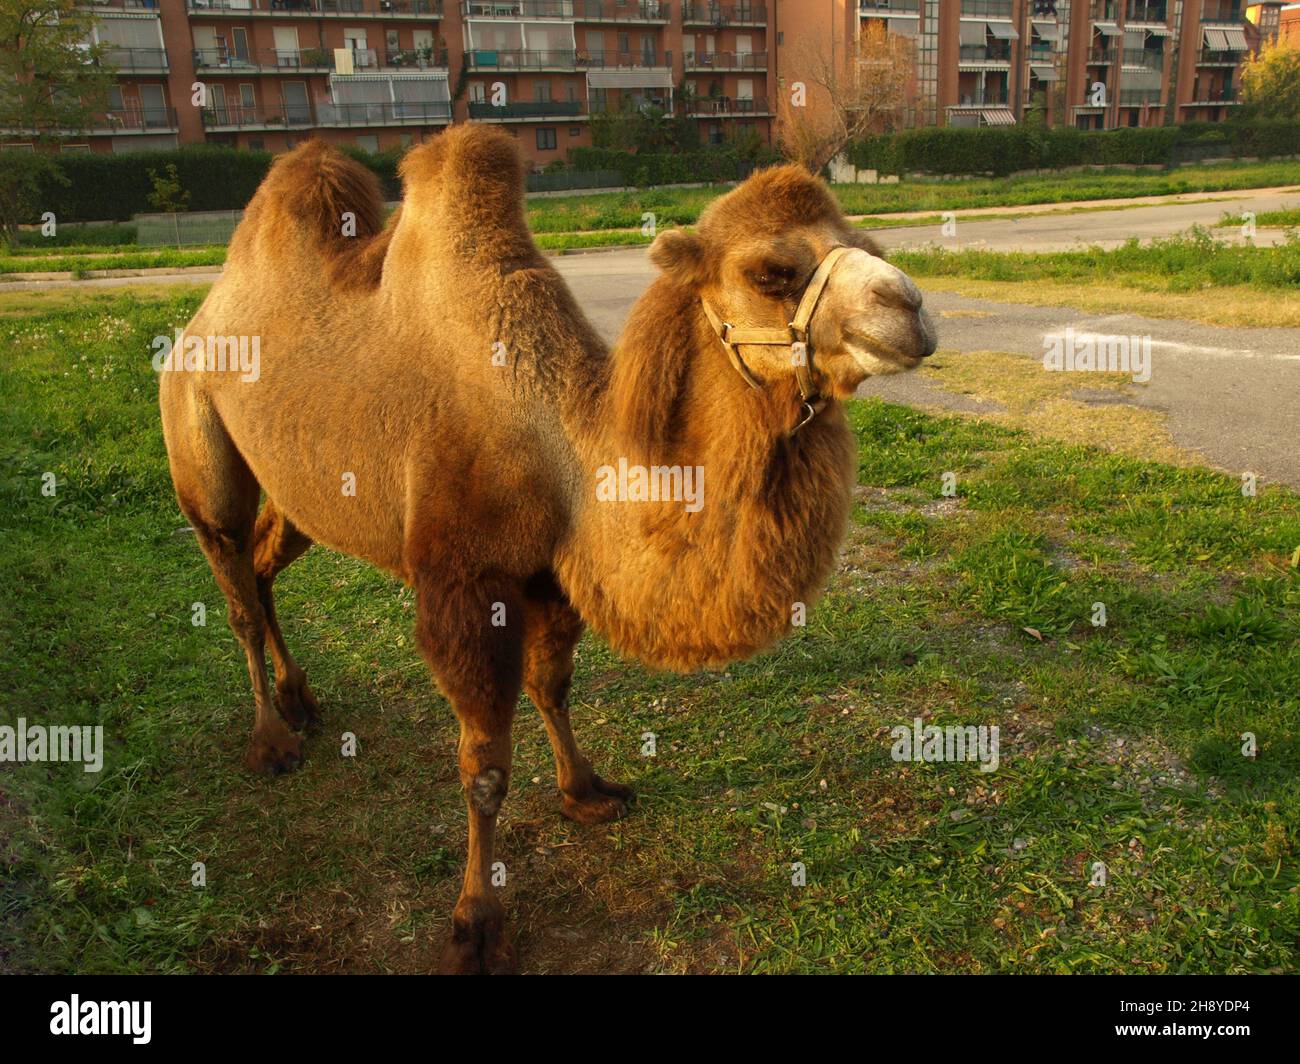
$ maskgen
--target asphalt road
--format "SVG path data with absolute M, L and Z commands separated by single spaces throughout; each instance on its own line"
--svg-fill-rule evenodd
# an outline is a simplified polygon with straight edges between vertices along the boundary
M 1238 216 L 1244 211 L 1263 212 L 1285 209 L 1300 209 L 1300 192 L 1225 193 L 1214 200 L 1072 213 L 1026 213 L 984 222 L 955 217 L 955 232 L 945 236 L 942 226 L 935 225 L 876 230 L 876 238 L 884 248 L 914 248 L 931 245 L 953 250 L 972 248 L 999 251 L 1062 251 L 1082 245 L 1118 246 L 1134 236 L 1145 239 L 1175 235 L 1197 225 L 1213 228 L 1227 214 Z M 1253 240 L 1260 245 L 1276 243 L 1286 238 L 1284 229 L 1258 229 Z M 1236 243 L 1245 239 L 1238 226 L 1213 229 L 1216 238 Z
M 1063 307 L 1040 307 L 972 299 L 949 293 L 931 293 L 925 302 L 937 319 L 940 347 L 962 351 L 998 350 L 1042 360 L 1046 339 L 1072 327 L 1075 335 L 1151 337 L 1151 372 L 1145 386 L 1127 389 L 1122 401 L 1165 412 L 1170 432 L 1177 445 L 1200 453 L 1208 463 L 1232 473 L 1255 472 L 1262 482 L 1273 481 L 1300 488 L 1300 329 L 1247 329 L 1215 327 L 1181 320 L 1153 319 L 1125 314 L 1092 316 Z M 631 306 L 654 273 L 643 249 L 558 258 L 557 263 L 590 319 L 609 341 L 616 337 Z M 868 380 L 859 393 L 898 402 L 935 405 L 956 409 L 979 409 L 968 398 L 947 393 L 924 377 L 907 375 Z M 943 317 L 942 311 L 981 311 L 991 316 Z M 1079 391 L 1088 395 L 1087 374 L 1079 373 Z M 1103 393 L 1096 401 L 1116 402 L 1115 394 Z

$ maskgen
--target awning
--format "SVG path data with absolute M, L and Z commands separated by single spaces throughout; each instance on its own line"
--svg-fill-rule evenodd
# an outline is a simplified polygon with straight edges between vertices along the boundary
M 1008 126 L 1016 124 L 1014 116 L 1009 108 L 987 108 L 980 111 L 981 116 L 988 126 Z
M 1011 23 L 1007 22 L 988 22 L 988 29 L 995 38 L 1007 40 L 1019 39 L 1019 34 Z
M 671 70 L 605 70 L 603 71 L 592 71 L 587 74 L 588 87 L 592 88 L 605 89 L 614 88 L 618 89 L 629 88 L 671 88 L 673 84 Z
M 1103 36 L 1118 37 L 1122 33 L 1117 24 L 1105 22 L 1095 22 L 1094 26 Z
M 1240 51 L 1247 51 L 1249 48 L 1243 27 L 1224 27 L 1221 31 L 1224 35 L 1227 41 L 1227 46 L 1229 50 Z
M 971 22 L 961 21 L 959 29 L 960 44 L 969 46 L 976 45 L 982 45 L 986 44 L 987 26 L 985 22 Z
M 1212 27 L 1205 27 L 1203 30 L 1203 41 L 1207 49 L 1218 51 L 1223 51 L 1228 50 L 1227 38 L 1224 30 Z
M 1047 41 L 1056 41 L 1060 40 L 1061 27 L 1053 21 L 1039 21 L 1031 20 L 1032 27 L 1038 35 L 1040 39 Z
M 920 30 L 920 19 L 890 17 L 887 22 L 889 32 L 898 35 L 911 38 L 919 38 Z
M 1127 51 L 1140 51 L 1144 49 L 1145 43 L 1145 33 L 1141 30 L 1126 29 L 1124 32 L 1124 49 Z
M 1031 62 L 1030 67 L 1031 73 L 1040 81 L 1048 82 L 1059 80 L 1059 76 L 1054 66 L 1048 65 L 1032 64 Z
M 1144 27 L 1145 31 L 1150 35 L 1154 37 L 1160 37 L 1164 38 L 1172 36 L 1172 30 L 1165 26 L 1156 26 L 1153 25 Z

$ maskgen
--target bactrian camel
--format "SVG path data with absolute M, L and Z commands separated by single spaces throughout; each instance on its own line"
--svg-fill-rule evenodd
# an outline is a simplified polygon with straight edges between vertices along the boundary
M 508 972 L 515 957 L 491 878 L 495 822 L 510 783 L 512 721 L 521 687 L 540 710 L 553 746 L 563 815 L 589 825 L 623 816 L 633 792 L 599 777 L 575 744 L 567 707 L 575 644 L 588 624 L 618 651 L 654 666 L 683 671 L 738 660 L 771 645 L 819 595 L 844 533 L 855 470 L 855 443 L 840 406 L 866 376 L 911 368 L 934 349 L 934 332 L 916 286 L 845 220 L 824 183 L 793 165 L 762 170 L 709 206 L 694 231 L 662 231 L 649 251 L 660 273 L 635 305 L 612 352 L 594 332 L 558 273 L 535 247 L 523 215 L 523 170 L 512 137 L 473 124 L 449 130 L 404 157 L 402 208 L 383 226 L 379 191 L 371 172 L 317 141 L 277 159 L 233 237 L 224 271 L 181 338 L 259 337 L 258 379 L 194 359 L 160 374 L 163 426 L 176 493 L 229 605 L 229 621 L 245 652 L 257 710 L 246 764 L 272 774 L 299 764 L 304 728 L 319 708 L 282 635 L 271 596 L 274 577 L 315 542 L 373 562 L 415 589 L 417 645 L 460 722 L 459 769 L 468 808 L 468 863 L 442 965 L 449 972 Z M 610 469 L 702 471 L 703 496 L 692 506 L 678 498 L 596 490 Z M 267 645 L 275 668 L 271 688 L 263 652 Z

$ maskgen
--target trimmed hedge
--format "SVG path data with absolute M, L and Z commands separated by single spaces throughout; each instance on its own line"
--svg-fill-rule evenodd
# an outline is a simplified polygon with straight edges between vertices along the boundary
M 1251 156 L 1263 158 L 1300 153 L 1300 120 L 1210 123 L 1086 132 L 1072 129 L 930 127 L 907 130 L 854 142 L 845 154 L 859 169 L 875 169 L 884 173 L 914 172 L 949 175 L 982 174 L 1004 175 L 1021 170 L 1044 170 L 1083 165 L 1165 165 L 1202 158 Z
M 568 161 L 571 168 L 578 171 L 615 171 L 621 174 L 625 185 L 643 187 L 653 185 L 700 182 L 724 182 L 744 179 L 755 167 L 778 160 L 777 154 L 768 150 L 753 158 L 730 149 L 682 153 L 632 153 L 619 150 L 588 147 L 578 147 L 569 150 Z

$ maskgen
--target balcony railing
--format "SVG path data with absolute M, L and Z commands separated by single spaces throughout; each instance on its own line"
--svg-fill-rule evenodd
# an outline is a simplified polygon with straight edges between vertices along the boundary
M 348 104 L 321 103 L 316 105 L 317 124 L 324 126 L 368 126 L 419 123 L 446 123 L 451 121 L 451 105 L 449 101 L 408 101 L 404 102 Z
M 1108 65 L 1114 63 L 1116 59 L 1118 50 L 1114 47 L 1093 47 L 1088 50 L 1087 57 L 1088 64 L 1095 65 Z
M 197 14 L 220 14 L 249 17 L 307 15 L 314 17 L 343 17 L 361 15 L 372 17 L 433 18 L 442 16 L 443 0 L 185 0 L 188 11 Z
M 1201 15 L 1201 22 L 1240 22 L 1242 18 L 1242 5 L 1231 0 L 1203 0 Z
M 1229 87 L 1221 89 L 1203 92 L 1191 103 L 1200 104 L 1210 104 L 1233 103 L 1240 102 L 1236 87 Z
M 961 107 L 973 107 L 1004 106 L 1008 105 L 1008 94 L 1004 91 L 987 91 L 983 93 L 968 93 L 962 94 L 959 103 L 952 106 Z
M 89 8 L 117 10 L 140 11 L 158 11 L 160 6 L 159 0 L 82 0 L 82 6 Z
M 1160 88 L 1146 89 L 1127 89 L 1121 88 L 1119 96 L 1119 104 L 1124 107 L 1157 105 L 1161 103 L 1161 92 Z
M 1167 8 L 1164 2 L 1153 3 L 1135 2 L 1129 1 L 1126 10 L 1126 23 L 1154 23 L 1165 24 L 1167 16 Z
M 92 127 L 97 130 L 146 132 L 174 130 L 178 128 L 176 108 L 165 107 L 163 108 L 135 108 L 106 111 L 102 119 L 94 120 Z
M 729 52 L 700 53 L 689 51 L 684 53 L 685 68 L 689 70 L 709 70 L 766 71 L 768 59 L 766 52 L 733 53 Z
M 638 3 L 618 3 L 614 0 L 575 0 L 574 13 L 576 20 L 582 22 L 669 22 L 671 13 L 670 4 L 659 0 L 642 0 Z
M 477 70 L 536 71 L 550 69 L 575 70 L 588 66 L 586 53 L 579 53 L 574 50 L 508 50 L 474 49 L 465 52 L 465 64 L 468 69 Z
M 766 110 L 765 102 L 752 99 L 735 99 L 728 97 L 717 97 L 715 98 L 697 98 L 682 101 L 684 113 L 692 115 L 720 116 L 731 115 L 752 115 Z M 762 107 L 757 106 L 762 103 Z
M 1163 70 L 1163 53 L 1139 49 L 1124 49 L 1122 53 L 1122 64 L 1127 67 L 1140 67 L 1147 70 L 1158 71 Z
M 860 14 L 881 14 L 920 13 L 920 0 L 859 0 L 858 6 Z
M 729 5 L 702 3 L 697 0 L 684 0 L 682 7 L 682 20 L 684 25 L 734 26 L 743 25 L 759 26 L 767 24 L 767 13 L 765 5 L 744 3 Z
M 405 102 L 342 104 L 327 103 L 309 104 L 290 104 L 250 107 L 234 104 L 209 107 L 202 112 L 204 125 L 209 128 L 296 128 L 316 126 L 375 126 L 417 123 L 445 123 L 451 120 L 451 104 L 446 101 L 413 101 Z
M 103 54 L 102 63 L 123 72 L 158 71 L 169 71 L 169 66 L 166 50 L 159 48 L 142 48 L 120 47 L 109 44 Z
M 583 103 L 579 101 L 538 101 L 511 103 L 500 105 L 494 105 L 485 101 L 470 101 L 469 106 L 469 118 L 474 119 L 501 120 L 558 117 L 577 117 L 583 113 Z
M 668 22 L 670 18 L 670 5 L 660 0 L 641 0 L 635 3 L 619 3 L 614 0 L 461 0 L 461 12 L 466 18 L 484 19 L 571 18 L 580 22 Z
M 1114 21 L 1118 18 L 1119 6 L 1118 0 L 1093 0 L 1090 9 L 1090 18 L 1095 21 Z
M 1197 65 L 1235 66 L 1243 62 L 1248 53 L 1237 51 L 1202 49 L 1197 53 Z
M 1001 41 L 984 45 L 961 45 L 959 51 L 959 62 L 965 63 L 980 62 L 1009 62 L 1011 57 L 1010 47 L 1008 43 Z
M 961 0 L 960 9 L 960 15 L 964 17 L 977 17 L 984 16 L 1006 18 L 1010 18 L 1012 14 L 1013 0 Z
M 337 70 L 335 51 L 331 49 L 261 49 L 239 57 L 226 48 L 193 50 L 195 69 L 210 74 L 333 72 Z M 380 53 L 374 49 L 352 49 L 354 72 L 384 68 L 419 69 L 447 67 L 447 52 L 428 49 Z

